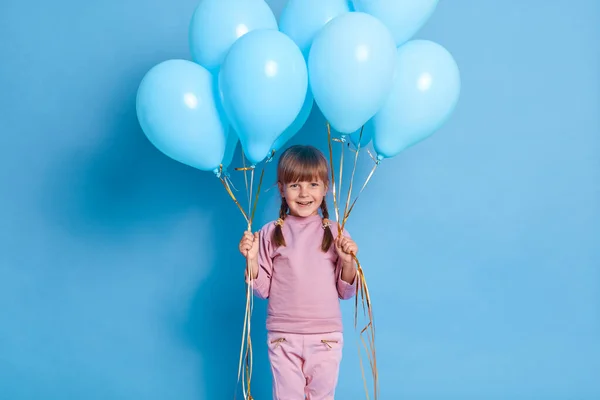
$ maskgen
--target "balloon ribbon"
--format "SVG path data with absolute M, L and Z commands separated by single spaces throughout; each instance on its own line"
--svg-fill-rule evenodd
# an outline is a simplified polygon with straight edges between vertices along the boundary
M 246 262 L 246 276 L 250 277 L 246 289 L 246 302 L 239 361 L 238 366 L 238 387 L 242 381 L 242 389 L 245 400 L 253 400 L 251 393 L 251 382 L 252 376 L 253 358 L 251 334 L 251 321 L 254 303 L 253 288 L 254 282 L 250 268 L 250 264 Z M 254 166 L 248 167 L 246 165 L 245 158 L 242 151 L 244 167 L 238 168 L 234 170 L 244 172 L 244 178 L 248 200 L 248 211 L 246 212 L 237 199 L 231 188 L 232 185 L 221 165 L 217 175 L 224 187 L 226 191 L 237 206 L 246 222 L 248 231 L 252 232 L 252 226 L 260 194 L 264 176 L 266 164 L 272 160 L 275 151 L 273 151 L 263 166 L 261 172 L 258 186 L 252 203 L 253 186 L 254 182 Z M 248 180 L 247 172 L 250 172 L 250 180 Z
M 332 138 L 330 125 L 327 121 L 327 130 L 329 149 L 329 155 L 333 196 L 335 215 L 338 222 L 338 235 L 342 235 L 344 228 L 351 213 L 360 195 L 365 189 L 372 177 L 380 162 L 369 153 L 375 164 L 365 181 L 355 199 L 351 203 L 351 198 L 352 194 L 361 141 L 364 127 L 360 130 L 359 142 L 355 152 L 353 167 L 350 183 L 343 215 L 340 224 L 340 217 L 338 196 L 341 194 L 344 159 L 344 150 L 346 142 L 345 136 L 340 139 L 336 138 Z M 355 330 L 358 330 L 358 322 L 359 298 L 360 298 L 363 314 L 368 321 L 359 333 L 360 342 L 358 343 L 358 351 L 361 371 L 365 390 L 366 398 L 369 400 L 369 391 L 364 369 L 361 348 L 361 343 L 366 353 L 368 358 L 373 380 L 373 392 L 374 400 L 378 400 L 379 390 L 379 381 L 376 356 L 375 335 L 375 327 L 370 294 L 364 271 L 359 260 L 355 254 L 352 255 L 356 263 L 358 284 L 358 292 L 355 298 Z M 333 162 L 332 142 L 339 142 L 342 146 L 339 173 L 340 178 L 338 191 L 336 194 L 336 183 Z

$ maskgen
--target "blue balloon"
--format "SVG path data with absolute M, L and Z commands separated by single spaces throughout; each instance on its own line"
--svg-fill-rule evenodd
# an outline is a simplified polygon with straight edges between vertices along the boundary
M 349 12 L 349 7 L 348 0 L 289 0 L 282 11 L 279 21 L 279 30 L 289 36 L 299 47 L 307 60 L 311 45 L 316 34 L 330 21 L 341 14 Z
M 325 26 L 314 39 L 310 52 L 308 63 L 310 86 L 317 104 L 334 129 L 342 133 L 351 133 L 361 128 L 384 104 L 389 94 L 395 66 L 396 48 L 389 30 L 376 18 L 367 14 L 355 12 L 349 12 L 336 17 Z
M 379 159 L 392 157 L 409 147 L 429 137 L 445 123 L 454 110 L 459 98 L 461 85 L 459 69 L 452 55 L 442 46 L 434 42 L 423 40 L 408 41 L 397 50 L 397 70 L 392 87 L 392 92 L 386 104 L 364 128 L 372 133 L 374 147 Z
M 223 170 L 227 170 L 232 161 L 239 139 L 237 134 L 234 130 L 230 129 L 228 133 L 224 154 L 221 163 Z
M 294 121 L 276 140 L 273 146 L 273 150 L 277 151 L 281 149 L 295 134 L 299 132 L 304 125 L 308 119 L 312 110 L 314 102 L 313 96 L 310 90 L 307 90 L 305 101 L 298 115 Z
M 192 59 L 213 73 L 217 71 L 227 53 L 235 41 L 248 32 L 258 29 L 278 29 L 277 21 L 271 9 L 264 0 L 200 0 L 193 14 L 189 28 L 189 42 Z
M 267 157 L 271 151 L 275 141 L 294 121 L 298 115 L 305 100 L 308 84 L 306 63 L 297 45 L 283 33 L 273 30 L 255 30 L 241 37 L 232 47 L 224 61 L 219 73 L 219 86 L 225 111 L 232 126 L 238 134 L 242 148 L 248 159 L 255 165 Z
M 224 154 L 228 127 L 228 123 L 219 109 L 219 105 L 215 98 L 213 77 L 206 69 L 190 61 L 184 60 L 168 60 L 157 65 L 150 69 L 143 78 L 138 89 L 136 101 L 136 111 L 141 128 L 152 144 L 169 157 L 187 165 L 206 171 L 217 170 Z
M 410 39 L 428 20 L 435 10 L 439 0 L 354 0 L 354 6 L 356 11 L 368 13 L 381 20 L 391 31 L 397 46 L 401 45 Z

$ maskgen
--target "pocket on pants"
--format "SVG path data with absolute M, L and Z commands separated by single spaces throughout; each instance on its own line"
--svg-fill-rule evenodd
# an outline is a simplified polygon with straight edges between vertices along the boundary
M 274 336 L 273 338 L 269 338 L 268 341 L 268 345 L 272 350 L 276 349 L 282 345 L 282 344 L 287 343 L 287 339 L 285 337 L 281 336 L 282 337 Z
M 289 348 L 291 343 L 288 341 L 292 340 L 286 333 L 282 332 L 268 332 L 267 337 L 267 346 L 270 351 L 281 350 L 285 346 Z
M 321 336 L 321 340 L 320 341 L 326 349 L 330 350 L 341 349 L 343 346 L 343 334 L 341 333 L 336 332 L 336 333 L 327 334 Z

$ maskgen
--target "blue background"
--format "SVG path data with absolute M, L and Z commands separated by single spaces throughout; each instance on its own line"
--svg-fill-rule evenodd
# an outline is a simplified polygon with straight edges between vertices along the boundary
M 214 176 L 174 162 L 157 151 L 143 136 L 135 116 L 135 92 L 142 77 L 151 66 L 170 58 L 188 58 L 187 29 L 196 0 L 108 0 L 104 2 L 3 0 L 0 6 L 0 126 L 2 133 L 0 165 L 0 398 L 14 400 L 36 399 L 137 400 L 232 399 L 236 376 L 244 298 L 243 261 L 236 248 L 245 223 Z M 442 1 L 429 23 L 416 37 L 435 40 L 453 53 L 462 72 L 463 90 L 457 111 L 437 135 L 382 165 L 358 203 L 347 228 L 358 242 L 375 304 L 382 399 L 600 399 L 600 53 L 600 4 L 597 0 Z M 255 361 L 254 394 L 257 400 L 270 399 L 270 379 L 264 344 L 264 302 L 258 302 L 255 314 Z M 364 399 L 353 333 L 348 333 L 338 398 Z M 317 112 L 294 141 L 326 147 L 322 117 Z M 256 226 L 276 217 L 276 190 L 264 193 Z M 351 332 L 352 301 L 344 304 L 345 322 Z M 360 164 L 358 181 L 371 169 L 367 159 Z M 269 187 L 274 179 L 271 165 L 266 178 Z M 278 13 L 283 1 L 270 2 Z

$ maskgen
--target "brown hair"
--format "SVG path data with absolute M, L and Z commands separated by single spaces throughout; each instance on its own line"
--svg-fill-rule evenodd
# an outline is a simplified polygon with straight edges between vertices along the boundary
M 319 150 L 312 146 L 294 145 L 283 152 L 279 160 L 277 170 L 277 182 L 282 186 L 293 182 L 310 181 L 316 178 L 324 182 L 325 186 L 329 187 L 328 163 L 324 155 Z M 279 213 L 279 219 L 273 232 L 272 239 L 273 243 L 277 246 L 285 246 L 286 244 L 282 230 L 282 225 L 289 211 L 288 204 L 282 195 L 282 201 Z M 324 233 L 321 248 L 322 252 L 327 252 L 333 243 L 333 235 L 329 225 L 329 214 L 325 196 L 320 206 L 323 219 L 323 223 Z

